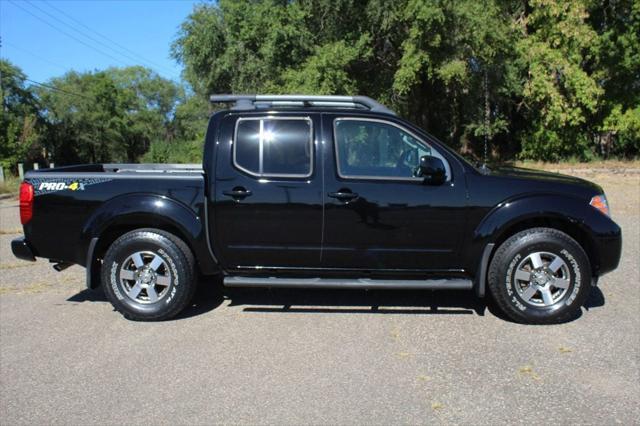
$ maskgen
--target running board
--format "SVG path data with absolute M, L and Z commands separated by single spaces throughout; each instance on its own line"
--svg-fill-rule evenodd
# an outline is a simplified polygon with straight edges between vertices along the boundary
M 348 289 L 412 289 L 445 290 L 449 289 L 460 290 L 468 290 L 473 288 L 473 282 L 470 280 L 457 278 L 449 279 L 405 280 L 377 279 L 345 279 L 311 278 L 242 277 L 238 276 L 226 276 L 223 281 L 224 286 L 229 287 L 270 287 L 293 288 L 330 288 L 337 289 L 341 288 Z

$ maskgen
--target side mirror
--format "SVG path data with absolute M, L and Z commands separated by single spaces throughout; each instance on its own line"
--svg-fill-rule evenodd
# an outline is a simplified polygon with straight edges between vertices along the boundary
M 424 177 L 424 184 L 437 185 L 443 184 L 446 180 L 446 170 L 443 161 L 439 158 L 428 155 L 420 157 L 419 171 L 421 177 Z

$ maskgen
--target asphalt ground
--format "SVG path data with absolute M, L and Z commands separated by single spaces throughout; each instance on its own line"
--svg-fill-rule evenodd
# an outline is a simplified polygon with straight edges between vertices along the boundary
M 614 219 L 624 228 L 623 257 L 619 269 L 603 277 L 577 320 L 555 326 L 530 326 L 511 323 L 469 292 L 270 290 L 235 290 L 220 297 L 211 282 L 202 285 L 194 305 L 176 320 L 160 323 L 130 322 L 114 311 L 101 293 L 84 289 L 84 270 L 77 266 L 57 274 L 45 260 L 32 263 L 17 260 L 10 254 L 9 241 L 20 234 L 16 200 L 0 201 L 0 425 L 31 424 L 319 424 L 397 424 L 401 423 L 506 424 L 580 423 L 585 424 L 638 424 L 640 419 L 640 172 L 616 173 L 597 171 L 577 171 L 602 185 L 610 198 Z

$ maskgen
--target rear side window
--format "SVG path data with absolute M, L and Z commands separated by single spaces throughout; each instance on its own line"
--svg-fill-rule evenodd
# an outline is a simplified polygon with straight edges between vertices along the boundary
M 309 177 L 312 173 L 313 156 L 312 123 L 310 118 L 240 118 L 236 125 L 235 140 L 233 152 L 233 162 L 236 167 L 252 175 L 260 177 Z

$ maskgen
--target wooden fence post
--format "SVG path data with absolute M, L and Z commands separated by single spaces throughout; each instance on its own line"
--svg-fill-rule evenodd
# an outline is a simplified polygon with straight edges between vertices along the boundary
M 18 163 L 18 169 L 20 181 L 24 179 L 24 168 L 23 163 Z

